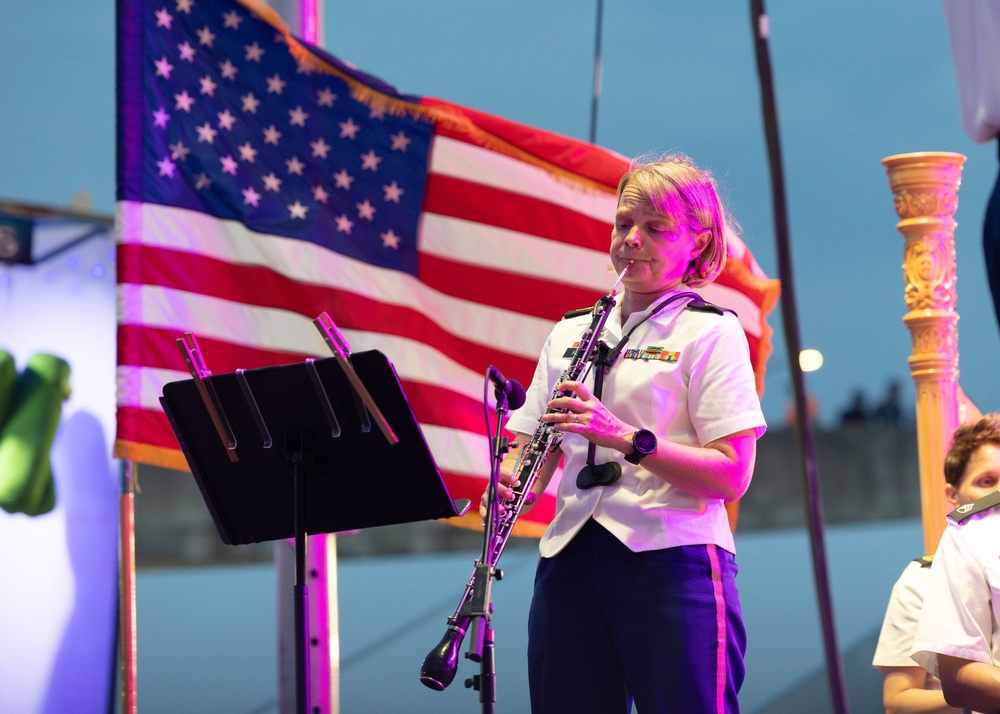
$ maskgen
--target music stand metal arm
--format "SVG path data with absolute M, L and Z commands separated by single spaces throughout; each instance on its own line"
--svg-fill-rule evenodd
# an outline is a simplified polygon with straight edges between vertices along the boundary
M 231 462 L 237 462 L 239 459 L 236 451 L 237 441 L 213 386 L 206 378 L 212 375 L 206 364 L 201 350 L 193 333 L 185 332 L 184 337 L 176 340 L 183 357 L 193 378 L 198 392 L 210 416 L 211 420 Z
M 350 361 L 351 349 L 349 344 L 327 313 L 323 311 L 313 322 L 324 338 L 355 391 L 360 397 L 368 412 L 390 444 L 398 443 L 399 439 L 395 434 L 358 375 Z

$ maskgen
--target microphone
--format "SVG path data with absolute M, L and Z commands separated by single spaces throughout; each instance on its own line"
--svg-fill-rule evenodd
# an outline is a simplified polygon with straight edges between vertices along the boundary
M 495 367 L 491 365 L 488 369 L 488 376 L 490 380 L 494 385 L 498 396 L 502 394 L 506 394 L 509 408 L 513 410 L 520 408 L 525 403 L 526 397 L 525 388 L 516 380 L 509 380 Z

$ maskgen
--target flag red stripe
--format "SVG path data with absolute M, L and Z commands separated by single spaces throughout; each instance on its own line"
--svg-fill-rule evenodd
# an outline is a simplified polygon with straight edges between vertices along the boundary
M 117 409 L 118 433 L 117 438 L 121 440 L 132 441 L 157 447 L 179 449 L 179 445 L 167 418 L 165 412 L 119 405 Z
M 482 495 L 486 489 L 488 483 L 486 478 L 470 478 L 469 476 L 442 472 L 448 485 L 448 489 L 454 500 L 469 499 L 472 503 L 471 510 L 478 510 Z M 548 523 L 554 515 L 555 509 L 555 499 L 551 496 L 544 496 L 524 515 L 518 519 Z
M 600 288 L 586 289 L 563 283 L 558 283 L 503 270 L 478 267 L 472 270 L 468 264 L 424 253 L 419 255 L 419 270 L 422 282 L 440 292 L 456 297 L 482 303 L 497 303 L 497 306 L 510 311 L 550 320 L 554 323 L 567 311 L 594 305 L 601 296 Z M 609 271 L 609 287 L 614 277 Z
M 401 378 L 402 386 L 419 423 L 460 429 L 476 433 L 486 434 L 482 401 L 463 395 L 445 387 Z M 188 371 L 176 343 L 179 334 L 169 330 L 137 326 L 119 326 L 119 344 L 130 344 L 133 348 L 129 355 L 120 355 L 119 365 Z M 302 361 L 306 355 L 285 352 L 260 350 L 196 335 L 199 346 L 209 368 L 216 374 L 232 373 L 239 369 L 250 369 L 288 364 Z
M 502 228 L 546 239 L 558 236 L 557 242 L 605 252 L 609 249 L 611 231 L 610 216 L 606 221 L 597 220 L 571 209 L 540 199 L 482 184 L 431 173 L 427 180 L 423 211 Z
M 159 411 L 120 406 L 118 410 L 119 440 L 180 451 L 180 447 L 164 413 Z M 441 474 L 448 486 L 449 493 L 456 500 L 465 498 L 471 500 L 473 509 L 478 509 L 478 504 L 487 484 L 487 477 L 471 477 L 465 474 L 442 471 Z M 554 499 L 546 495 L 521 519 L 546 523 L 554 516 Z
M 422 97 L 420 105 L 446 110 L 455 117 L 467 119 L 486 134 L 477 134 L 464 130 L 456 123 L 439 122 L 435 133 L 469 143 L 494 149 L 499 152 L 519 158 L 517 153 L 496 145 L 495 137 L 505 142 L 515 149 L 542 160 L 553 167 L 605 186 L 615 187 L 628 166 L 628 159 L 579 140 L 501 118 L 491 114 L 430 97 Z
M 176 341 L 183 337 L 183 331 L 136 324 L 119 324 L 118 329 L 118 365 L 162 369 L 168 369 L 186 372 L 187 368 Z M 303 353 L 264 349 L 222 341 L 195 334 L 209 368 L 215 373 L 229 373 L 241 368 L 249 369 L 268 366 L 274 366 L 303 360 L 306 356 L 321 357 L 331 355 L 307 355 Z
M 504 352 L 504 344 L 482 345 L 448 332 L 417 310 L 383 303 L 360 295 L 332 288 L 305 284 L 284 277 L 267 268 L 255 266 L 238 266 L 217 259 L 168 249 L 123 244 L 120 248 L 119 283 L 154 285 L 197 293 L 251 305 L 266 305 L 313 317 L 325 311 L 341 329 L 372 331 L 375 325 L 379 332 L 424 342 L 446 354 L 453 360 L 474 371 L 485 371 L 486 366 L 500 359 L 516 374 L 532 374 L 536 360 Z

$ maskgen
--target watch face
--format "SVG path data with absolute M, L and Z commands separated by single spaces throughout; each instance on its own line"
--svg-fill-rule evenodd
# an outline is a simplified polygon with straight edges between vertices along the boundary
M 634 434 L 633 441 L 633 447 L 639 452 L 646 455 L 650 454 L 656 449 L 657 441 L 656 436 L 648 430 L 643 429 L 638 431 Z

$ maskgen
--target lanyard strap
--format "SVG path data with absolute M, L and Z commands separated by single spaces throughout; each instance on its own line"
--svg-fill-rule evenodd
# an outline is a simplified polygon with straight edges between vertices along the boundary
M 602 340 L 598 344 L 598 354 L 595 360 L 595 381 L 593 393 L 598 400 L 602 399 L 603 385 L 605 375 L 621 352 L 624 346 L 636 329 L 653 316 L 674 302 L 682 298 L 700 298 L 695 292 L 683 292 L 675 295 L 665 300 L 635 325 L 628 332 L 619 342 L 613 350 Z M 596 445 L 591 441 L 588 446 L 587 464 L 591 467 L 595 466 Z
M 609 370 L 631 336 L 642 324 L 669 305 L 682 298 L 702 299 L 697 293 L 687 291 L 672 296 L 661 303 L 654 309 L 631 328 L 627 334 L 623 337 L 612 351 L 607 355 L 605 363 Z M 598 377 L 595 376 L 595 395 L 599 400 L 601 396 L 598 385 Z M 603 385 L 603 379 L 599 382 Z

